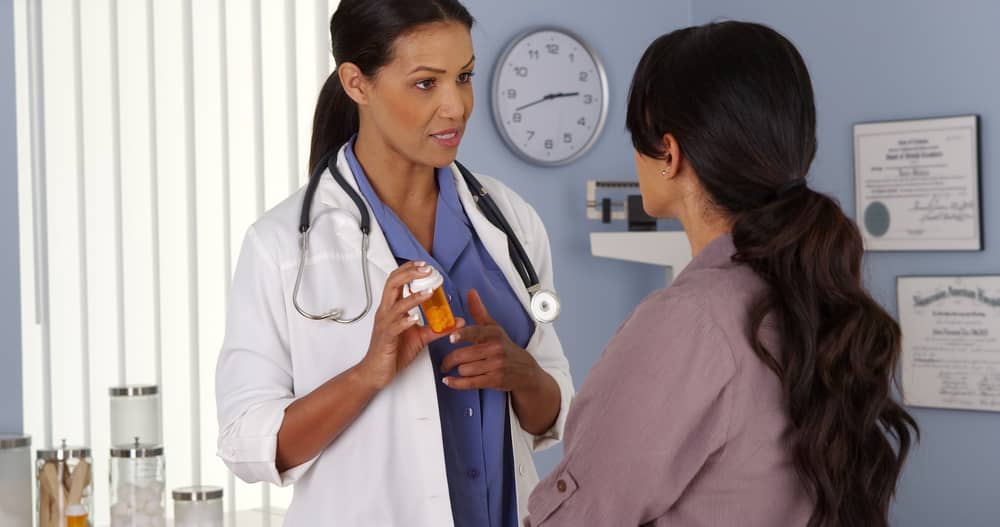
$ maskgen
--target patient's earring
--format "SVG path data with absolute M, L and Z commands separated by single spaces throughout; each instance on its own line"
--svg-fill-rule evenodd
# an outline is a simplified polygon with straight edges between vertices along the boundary
M 661 170 L 661 176 L 666 177 L 668 177 L 669 173 L 669 169 L 670 168 Z

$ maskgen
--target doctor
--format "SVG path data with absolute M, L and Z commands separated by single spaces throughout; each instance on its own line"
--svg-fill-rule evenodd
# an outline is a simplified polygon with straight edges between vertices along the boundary
M 339 70 L 324 85 L 315 113 L 310 164 L 317 182 L 314 201 L 304 188 L 265 214 L 247 233 L 233 281 L 225 340 L 218 362 L 216 390 L 220 431 L 219 456 L 243 481 L 295 486 L 285 525 L 515 527 L 526 514 L 527 497 L 538 480 L 530 453 L 559 441 L 573 389 L 566 358 L 552 326 L 534 321 L 530 302 L 538 287 L 552 289 L 553 279 L 547 233 L 534 209 L 496 180 L 478 176 L 516 240 L 511 240 L 483 213 L 454 161 L 473 106 L 472 78 L 475 60 L 470 34 L 473 18 L 457 0 L 342 0 L 331 21 L 332 49 Z M 440 273 L 459 326 L 444 335 L 422 326 L 419 305 L 427 296 L 409 293 L 406 284 L 430 273 L 432 267 Z M 529 294 L 508 242 L 518 242 L 537 273 L 537 285 Z M 300 253 L 300 212 L 306 208 L 308 250 Z M 367 238 L 360 229 L 366 215 L 373 218 Z M 304 317 L 331 313 L 342 322 Z

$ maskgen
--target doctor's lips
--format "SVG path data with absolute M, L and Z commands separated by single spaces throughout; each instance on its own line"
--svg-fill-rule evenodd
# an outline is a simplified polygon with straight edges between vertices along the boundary
M 458 129 L 448 129 L 432 134 L 431 137 L 436 142 L 442 146 L 449 148 L 457 147 L 460 143 L 462 135 Z

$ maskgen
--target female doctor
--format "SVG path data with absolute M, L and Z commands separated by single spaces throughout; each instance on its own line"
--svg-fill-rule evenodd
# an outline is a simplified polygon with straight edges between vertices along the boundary
M 243 481 L 295 486 L 285 525 L 517 526 L 526 513 L 527 497 L 538 480 L 530 453 L 559 441 L 573 389 L 566 358 L 552 327 L 532 320 L 531 299 L 539 288 L 554 287 L 547 235 L 535 211 L 507 187 L 484 176 L 475 197 L 454 160 L 473 106 L 472 78 L 475 60 L 470 34 L 473 18 L 457 0 L 342 0 L 331 21 L 332 49 L 338 68 L 322 89 L 315 113 L 310 165 L 316 196 L 304 188 L 265 214 L 247 233 L 233 280 L 225 339 L 216 370 L 220 457 Z M 419 306 L 428 295 L 410 294 L 406 284 L 430 274 L 433 266 L 441 275 L 458 324 L 456 330 L 438 335 L 422 325 Z M 522 272 L 511 260 L 517 242 L 536 272 L 537 282 L 529 295 Z M 480 190 L 490 195 L 513 240 L 480 210 Z M 373 218 L 367 237 L 362 228 L 366 216 Z

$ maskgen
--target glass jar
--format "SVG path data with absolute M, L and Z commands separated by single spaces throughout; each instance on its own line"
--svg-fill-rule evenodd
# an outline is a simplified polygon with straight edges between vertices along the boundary
M 33 518 L 32 507 L 32 486 L 31 455 L 30 450 L 31 440 L 30 436 L 22 435 L 0 435 L 0 525 L 7 527 L 32 527 Z
M 111 449 L 110 485 L 111 527 L 161 527 L 165 525 L 165 505 L 164 501 L 165 479 L 165 463 L 162 446 L 143 444 L 136 437 L 131 445 L 122 445 Z
M 223 527 L 223 489 L 219 487 L 206 486 L 176 488 L 172 493 L 174 504 L 174 527 Z
M 41 450 L 37 451 L 36 472 L 38 491 L 38 527 L 87 527 L 91 526 L 93 463 L 90 449 L 85 447 L 68 447 L 64 439 L 60 447 Z
M 431 272 L 427 276 L 413 280 L 409 285 L 412 295 L 431 290 L 432 295 L 421 304 L 425 319 L 429 327 L 436 333 L 444 333 L 455 328 L 456 322 L 443 287 L 443 277 L 436 268 L 429 266 Z
M 143 444 L 162 445 L 162 427 L 160 395 L 158 385 L 129 385 L 109 388 L 111 430 L 110 445 L 130 445 L 135 437 L 139 437 Z

